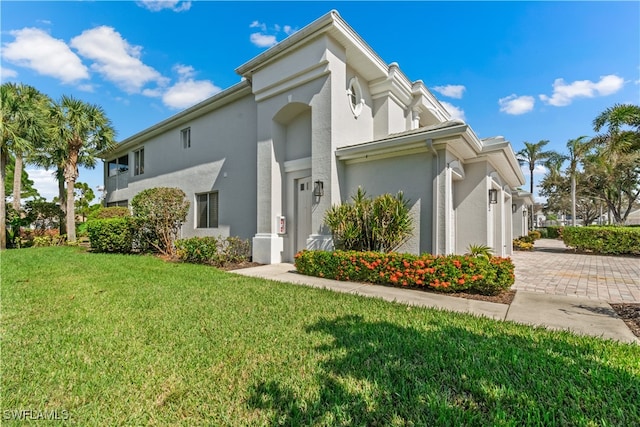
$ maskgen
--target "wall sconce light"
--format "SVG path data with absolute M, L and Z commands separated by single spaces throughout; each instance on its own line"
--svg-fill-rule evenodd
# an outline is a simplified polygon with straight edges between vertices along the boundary
M 512 213 L 515 213 L 517 210 L 517 206 L 514 202 L 512 205 Z
M 489 197 L 489 203 L 492 204 L 497 204 L 497 190 L 495 189 L 489 189 L 488 193 Z
M 316 197 L 320 197 L 324 195 L 323 181 L 322 181 L 319 180 L 314 182 L 314 196 Z
M 526 217 L 527 216 L 527 212 L 526 209 L 523 209 L 523 217 Z

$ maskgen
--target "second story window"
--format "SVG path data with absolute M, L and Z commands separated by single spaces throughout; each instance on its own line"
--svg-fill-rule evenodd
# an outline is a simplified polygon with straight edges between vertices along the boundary
M 134 175 L 140 175 L 144 173 L 144 148 L 140 148 L 139 150 L 134 151 Z
M 186 128 L 181 130 L 181 139 L 183 148 L 186 149 L 191 147 L 191 135 L 190 128 Z
M 128 173 L 128 154 L 119 158 L 108 161 L 108 175 L 109 177 L 118 175 L 124 173 Z

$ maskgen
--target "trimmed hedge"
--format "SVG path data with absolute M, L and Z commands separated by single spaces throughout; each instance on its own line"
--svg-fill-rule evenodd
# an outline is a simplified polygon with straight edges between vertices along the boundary
M 307 275 L 339 280 L 374 283 L 386 285 L 425 288 L 446 292 L 466 291 L 489 295 L 498 294 L 510 288 L 514 282 L 514 266 L 509 258 L 493 257 L 489 258 L 454 255 L 444 256 L 436 256 L 425 254 L 418 256 L 409 254 L 347 251 L 314 251 L 304 250 L 295 255 L 295 265 L 298 272 Z
M 549 226 L 545 228 L 547 233 L 547 238 L 553 239 L 557 239 L 562 237 L 562 232 L 564 227 L 558 226 Z
M 640 255 L 640 228 L 606 226 L 608 227 L 591 226 L 589 227 L 564 227 L 562 231 L 562 237 L 566 246 L 574 248 L 579 251 L 588 251 L 600 254 L 615 254 L 613 255 L 625 254 Z
M 91 246 L 94 251 L 99 252 L 132 253 L 135 230 L 133 218 L 129 217 L 113 217 L 106 219 L 100 219 L 92 220 L 87 222 L 87 230 Z
M 250 255 L 250 243 L 246 240 L 241 239 L 237 237 L 195 237 L 193 238 L 177 240 L 175 243 L 176 249 L 176 254 L 180 260 L 185 262 L 207 264 L 220 267 L 230 263 L 239 263 L 247 261 Z

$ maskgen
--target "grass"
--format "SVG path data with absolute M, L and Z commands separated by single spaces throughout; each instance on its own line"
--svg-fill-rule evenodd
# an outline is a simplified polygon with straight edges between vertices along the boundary
M 3 425 L 22 424 L 17 416 L 70 416 L 57 422 L 84 425 L 468 425 L 640 425 L 640 346 L 428 309 L 424 309 L 327 291 L 247 278 L 199 265 L 166 263 L 153 257 L 92 254 L 77 248 L 36 248 L 8 251 L 1 254 L 2 342 L 1 408 Z

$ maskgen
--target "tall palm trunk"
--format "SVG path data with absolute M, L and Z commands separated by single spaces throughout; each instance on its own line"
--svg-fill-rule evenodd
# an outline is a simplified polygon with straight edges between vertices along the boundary
M 77 163 L 79 155 L 79 151 L 72 146 L 69 151 L 69 157 L 64 169 L 65 183 L 67 187 L 66 208 L 67 240 L 67 241 L 71 243 L 76 241 L 75 217 L 74 190 L 75 184 L 78 174 Z
M 66 214 L 67 210 L 66 199 L 67 201 L 65 186 L 64 167 L 58 167 L 56 174 L 56 178 L 58 182 L 58 196 L 59 200 L 60 208 L 64 215 L 62 219 L 61 217 L 59 228 L 60 235 L 66 234 Z
M 530 192 L 533 198 L 534 190 L 534 171 L 535 167 L 534 163 L 530 163 Z M 527 229 L 528 230 L 532 230 L 534 227 L 534 207 L 533 204 L 529 210 L 529 223 Z
M 22 153 L 16 152 L 15 155 L 15 165 L 14 169 L 13 190 L 13 209 L 18 213 L 21 209 L 21 190 L 23 162 Z
M 572 226 L 576 226 L 577 225 L 576 214 L 576 181 L 575 174 L 571 174 L 571 192 L 572 214 Z
M 4 149 L 0 148 L 0 181 L 1 179 L 0 188 L 0 250 L 6 250 L 6 210 L 5 187 L 6 174 L 7 154 Z

